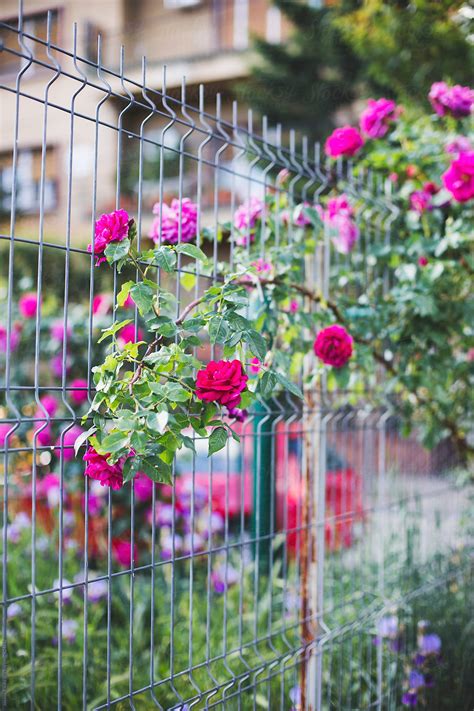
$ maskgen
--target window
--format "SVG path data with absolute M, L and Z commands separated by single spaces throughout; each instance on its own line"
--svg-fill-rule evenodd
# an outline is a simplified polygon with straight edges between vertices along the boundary
M 30 214 L 38 212 L 40 207 L 41 170 L 42 150 L 40 146 L 36 148 L 20 149 L 18 153 L 17 172 L 17 210 L 23 214 Z M 58 181 L 57 150 L 51 146 L 46 148 L 44 192 L 44 211 L 49 212 L 56 208 L 58 201 Z M 12 182 L 13 178 L 12 157 L 12 151 L 0 152 L 0 213 L 8 213 L 11 207 Z
M 16 74 L 26 64 L 28 60 L 24 58 L 8 52 L 8 48 L 17 52 L 21 51 L 18 41 L 18 18 L 10 18 L 4 22 L 15 29 L 9 29 L 5 27 L 0 27 L 0 39 L 7 51 L 0 52 L 0 74 L 4 75 L 9 74 Z M 48 16 L 47 12 L 34 14 L 25 16 L 23 22 L 23 30 L 25 34 L 33 36 L 43 41 L 47 41 L 47 26 Z M 46 46 L 25 36 L 24 41 L 25 46 L 30 50 L 33 56 L 37 61 L 46 63 L 50 66 L 51 62 L 47 57 Z M 55 10 L 51 12 L 51 43 L 56 44 L 58 40 L 58 12 Z M 40 68 L 39 64 L 34 66 Z
M 200 5 L 202 2 L 202 0 L 164 0 L 164 4 L 165 8 L 170 9 L 184 9 L 194 7 Z

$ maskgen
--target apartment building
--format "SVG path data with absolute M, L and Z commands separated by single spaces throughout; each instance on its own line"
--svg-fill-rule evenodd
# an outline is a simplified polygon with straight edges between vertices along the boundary
M 179 94 L 183 75 L 187 83 L 187 98 L 194 104 L 197 100 L 197 86 L 202 83 L 207 87 L 207 111 L 214 112 L 216 91 L 222 92 L 222 115 L 229 117 L 233 84 L 249 75 L 251 37 L 256 34 L 278 43 L 289 29 L 270 0 L 81 0 L 23 0 L 23 46 L 19 48 L 17 34 L 8 27 L 18 26 L 18 0 L 3 0 L 0 11 L 0 42 L 14 51 L 0 51 L 0 84 L 11 91 L 3 91 L 0 115 L 0 212 L 5 219 L 10 207 L 12 183 L 12 144 L 16 130 L 18 134 L 17 207 L 24 223 L 39 211 L 41 163 L 45 165 L 44 208 L 52 233 L 63 233 L 69 221 L 77 225 L 90 223 L 94 202 L 96 211 L 113 207 L 119 179 L 120 193 L 133 202 L 136 191 L 138 150 L 139 140 L 133 140 L 143 119 L 143 111 L 130 104 L 129 95 L 139 96 L 143 70 L 142 57 L 147 56 L 146 85 L 159 93 L 163 85 L 163 63 L 167 66 L 167 92 Z M 163 120 L 158 118 L 147 123 L 144 134 L 150 137 L 145 154 L 144 197 L 151 205 L 159 161 L 159 138 Z M 172 157 L 172 147 L 179 142 L 181 133 L 178 125 L 167 133 L 169 154 L 165 172 L 167 191 L 173 193 L 177 176 Z M 133 81 L 127 82 L 75 60 L 73 54 L 96 62 L 100 34 L 100 63 Z M 81 73 L 90 81 L 107 89 L 107 82 L 111 87 L 111 96 L 77 80 Z M 15 105 L 17 84 L 20 92 L 18 122 L 15 126 Z M 124 130 L 120 149 L 116 129 L 119 119 Z M 49 43 L 50 47 L 31 41 L 27 35 L 33 35 Z M 71 52 L 69 57 L 54 51 L 55 44 Z M 40 63 L 31 63 L 18 54 L 34 56 Z M 120 153 L 120 177 L 116 174 L 118 149 Z M 54 68 L 57 61 L 61 63 L 61 74 Z M 116 95 L 127 96 L 127 102 L 121 102 Z M 190 176 L 189 187 L 192 191 L 194 178 Z M 128 104 L 127 116 L 120 114 Z

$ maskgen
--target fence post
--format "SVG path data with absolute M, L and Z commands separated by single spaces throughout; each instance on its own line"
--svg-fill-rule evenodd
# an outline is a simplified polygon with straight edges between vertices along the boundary
M 270 535 L 273 529 L 271 518 L 275 508 L 271 501 L 272 491 L 272 476 L 275 476 L 272 452 L 272 430 L 273 418 L 264 404 L 258 403 L 254 407 L 253 433 L 254 437 L 253 460 L 253 487 L 252 532 L 254 557 L 258 568 L 258 575 L 268 573 L 268 567 L 272 542 Z

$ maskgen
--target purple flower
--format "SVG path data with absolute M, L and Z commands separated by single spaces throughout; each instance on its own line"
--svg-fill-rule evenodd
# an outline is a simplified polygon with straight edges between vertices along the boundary
M 432 209 L 432 194 L 424 190 L 415 190 L 410 195 L 410 209 L 420 214 Z
M 7 612 L 7 619 L 13 619 L 18 616 L 22 613 L 22 608 L 20 604 L 15 602 L 8 605 Z
M 381 618 L 378 623 L 377 627 L 378 635 L 382 637 L 395 638 L 398 633 L 398 617 L 395 615 L 389 615 Z
M 406 706 L 413 706 L 413 707 L 417 705 L 418 698 L 416 692 L 414 692 L 408 691 L 403 694 L 401 700 L 402 704 Z
M 408 682 L 410 688 L 415 690 L 425 686 L 425 679 L 423 674 L 416 670 L 412 670 L 409 675 Z
M 197 231 L 197 224 L 198 206 L 192 202 L 188 197 L 181 200 L 174 198 L 169 205 L 157 202 L 153 208 L 153 212 L 156 216 L 153 221 L 149 236 L 157 243 L 169 244 L 174 245 L 180 241 L 184 243 L 196 239 Z
M 289 690 L 289 698 L 292 704 L 293 708 L 301 708 L 302 695 L 301 694 L 301 689 L 299 685 L 296 685 Z
M 471 149 L 471 144 L 468 138 L 462 136 L 458 136 L 451 142 L 445 146 L 445 151 L 449 154 L 457 154 L 470 151 Z
M 310 203 L 305 202 L 296 206 L 293 215 L 293 220 L 294 224 L 300 227 L 305 227 L 311 225 L 311 221 L 309 217 L 305 214 L 304 207 L 311 207 Z
M 161 557 L 164 560 L 170 560 L 173 556 L 173 542 L 174 544 L 174 554 L 175 556 L 182 551 L 183 544 L 183 540 L 181 536 L 177 534 L 172 535 L 171 530 L 167 528 L 163 528 L 160 533 Z
M 65 332 L 63 320 L 59 319 L 51 323 L 50 332 L 51 338 L 52 338 L 60 343 L 64 341 Z M 66 331 L 66 335 L 68 339 L 72 334 L 72 328 L 68 325 Z
M 445 116 L 447 113 L 456 118 L 461 118 L 470 115 L 474 101 L 474 91 L 469 87 L 458 85 L 450 87 L 444 82 L 434 82 L 431 88 L 428 96 L 431 104 L 436 113 L 440 116 Z
M 440 637 L 436 634 L 421 635 L 418 642 L 419 651 L 425 655 L 434 654 L 439 654 L 441 647 L 441 641 Z
M 219 563 L 214 569 L 211 574 L 211 579 L 215 592 L 220 594 L 224 593 L 226 589 L 237 583 L 239 579 L 239 573 L 233 566 L 228 563 Z
M 76 635 L 78 626 L 78 621 L 71 619 L 62 619 L 62 636 L 63 640 L 70 644 L 74 643 L 76 639 Z M 53 639 L 53 643 L 57 644 L 57 639 Z
M 245 422 L 248 416 L 248 410 L 244 409 L 234 408 L 230 408 L 229 407 L 228 412 L 229 417 L 233 418 L 238 422 Z

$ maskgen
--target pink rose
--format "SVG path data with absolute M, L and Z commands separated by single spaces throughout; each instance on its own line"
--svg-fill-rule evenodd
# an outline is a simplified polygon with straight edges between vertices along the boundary
M 391 123 L 397 118 L 399 111 L 394 101 L 383 98 L 377 100 L 369 99 L 366 108 L 361 115 L 360 120 L 360 125 L 361 131 L 371 138 L 375 139 L 385 136 L 389 129 Z
M 36 439 L 37 444 L 43 447 L 48 447 L 52 445 L 52 436 L 53 438 L 51 427 L 50 425 L 44 426 L 48 421 L 44 420 L 41 422 L 37 423 L 36 428 L 33 434 Z
M 263 208 L 263 201 L 255 197 L 251 197 L 250 200 L 240 205 L 234 213 L 234 227 L 241 232 L 248 232 L 256 226 L 257 220 L 261 219 Z M 235 241 L 240 246 L 247 246 L 249 234 L 242 234 L 235 237 Z M 255 238 L 253 234 L 249 236 L 251 243 Z
M 51 324 L 50 331 L 51 338 L 52 338 L 61 343 L 64 341 L 64 335 L 65 331 L 64 327 L 64 323 L 62 319 L 58 319 Z M 67 338 L 69 338 L 72 334 L 72 328 L 68 325 L 66 330 Z
M 290 179 L 291 175 L 290 171 L 288 169 L 284 168 L 285 169 L 281 169 L 277 175 L 276 180 L 276 185 L 280 186 L 284 186 L 288 181 Z
M 415 190 L 410 195 L 410 209 L 420 214 L 432 209 L 432 195 L 428 192 L 424 190 Z
M 135 303 L 133 299 L 130 294 L 128 294 L 123 305 L 124 308 L 129 309 L 134 309 L 135 307 Z
M 123 348 L 125 344 L 138 342 L 143 340 L 144 336 L 143 330 L 139 326 L 137 330 L 137 334 L 135 337 L 135 327 L 134 323 L 130 323 L 125 326 L 118 332 L 117 336 L 117 340 L 120 347 Z
M 141 502 L 146 501 L 152 497 L 152 493 L 154 484 L 152 480 L 147 477 L 144 473 L 138 472 L 134 480 L 134 487 L 135 497 Z
M 54 375 L 58 378 L 62 378 L 63 372 L 63 355 L 58 355 L 51 358 L 50 363 L 51 369 Z M 65 370 L 67 375 L 70 372 L 72 363 L 71 358 L 68 354 L 66 357 Z
M 37 484 L 37 497 L 47 498 L 49 506 L 53 507 L 58 505 L 60 500 L 60 478 L 57 474 L 49 473 L 44 476 Z
M 169 206 L 164 202 L 162 206 L 158 201 L 153 208 L 153 212 L 156 216 L 153 221 L 149 236 L 157 243 L 169 244 L 173 245 L 179 242 L 186 243 L 196 239 L 197 231 L 198 205 L 191 202 L 190 198 L 183 198 L 180 203 L 179 199 L 174 198 Z M 160 230 L 160 219 L 161 221 L 161 233 Z
M 456 118 L 461 118 L 470 115 L 474 102 L 474 91 L 469 87 L 457 85 L 450 87 L 444 82 L 434 82 L 431 88 L 428 97 L 433 108 L 440 117 L 449 114 Z
M 420 267 L 424 267 L 428 265 L 428 260 L 426 256 L 420 256 L 418 260 L 418 264 Z
M 126 457 L 122 457 L 116 464 L 108 464 L 107 459 L 108 455 L 104 456 L 97 453 L 93 447 L 89 446 L 82 459 L 87 463 L 84 473 L 85 476 L 100 482 L 101 486 L 106 486 L 110 487 L 114 490 L 119 490 L 123 484 L 123 465 Z
M 459 202 L 465 202 L 474 197 L 474 151 L 469 151 L 460 154 L 451 164 L 447 171 L 442 176 L 442 181 L 447 190 L 452 193 L 453 197 Z
M 321 218 L 328 226 L 330 236 L 335 247 L 341 254 L 348 254 L 354 247 L 359 237 L 359 230 L 357 225 L 353 219 L 354 211 L 345 194 L 329 199 L 325 210 L 318 205 L 316 208 Z
M 19 298 L 18 306 L 21 314 L 25 319 L 30 319 L 35 317 L 38 309 L 38 301 L 36 292 L 28 292 Z
M 87 401 L 88 397 L 88 385 L 87 380 L 83 379 L 74 379 L 70 384 L 71 389 L 70 394 L 71 399 L 74 403 L 78 405 L 83 403 Z
M 97 316 L 107 315 L 111 311 L 113 299 L 111 294 L 105 293 L 100 293 L 96 295 L 95 294 L 92 305 L 92 309 L 93 315 L 99 315 Z
M 13 324 L 10 333 L 10 352 L 15 351 L 18 346 L 20 342 L 21 336 L 21 326 L 18 324 Z M 7 330 L 4 326 L 0 326 L 0 351 L 5 353 L 7 349 Z
M 466 358 L 468 362 L 473 362 L 474 360 L 474 348 L 470 348 L 467 353 Z
M 197 373 L 196 386 L 196 396 L 200 399 L 207 402 L 214 402 L 232 408 L 237 407 L 241 400 L 241 392 L 245 389 L 248 378 L 243 369 L 242 363 L 236 359 L 232 361 L 210 361 L 206 367 Z
M 254 374 L 258 374 L 261 368 L 261 361 L 256 357 L 255 357 L 251 359 L 250 364 L 250 372 Z
M 115 561 L 120 565 L 126 567 L 130 567 L 132 562 L 132 546 L 130 541 L 122 538 L 112 538 L 112 551 Z M 138 563 L 138 548 L 136 544 L 133 545 L 133 561 Z
M 41 405 L 50 417 L 54 417 L 57 411 L 58 407 L 58 401 L 54 396 L 45 394 L 40 400 Z M 39 407 L 36 411 L 41 417 L 42 411 Z
M 296 206 L 293 215 L 293 220 L 294 224 L 300 227 L 305 227 L 311 225 L 311 220 L 307 216 L 304 211 L 304 207 L 311 207 L 310 202 L 305 202 Z
M 290 313 L 297 313 L 299 309 L 299 303 L 297 300 L 293 299 L 294 300 L 291 300 L 289 308 Z
M 10 433 L 10 436 L 9 441 L 11 441 L 11 437 L 13 433 L 13 429 L 15 428 L 15 424 L 11 423 L 13 424 L 3 423 L 5 424 L 0 424 L 0 445 L 3 449 L 8 434 Z
M 62 435 L 59 436 L 56 442 L 55 449 L 55 453 L 59 458 L 61 450 L 62 450 L 64 460 L 69 460 L 73 459 L 75 455 L 74 450 L 74 445 L 76 440 L 83 432 L 82 428 L 78 425 L 74 425 Z
M 339 325 L 333 325 L 323 329 L 318 333 L 314 343 L 314 349 L 315 355 L 325 363 L 334 367 L 339 368 L 343 367 L 351 357 L 353 352 L 353 340 L 345 328 Z
M 267 274 L 267 275 L 271 272 L 273 268 L 271 263 L 266 261 L 262 258 L 258 258 L 258 259 L 252 262 L 250 266 L 254 267 L 259 274 Z
M 336 158 L 340 156 L 345 156 L 349 157 L 355 155 L 363 145 L 363 138 L 356 128 L 349 126 L 343 126 L 345 127 L 335 129 L 331 135 L 327 138 L 325 146 L 326 153 L 331 157 Z
M 119 209 L 107 214 L 102 214 L 95 224 L 95 233 L 94 244 L 89 244 L 87 249 L 90 254 L 94 249 L 94 255 L 97 255 L 96 266 L 107 260 L 104 254 L 107 245 L 114 241 L 121 241 L 128 236 L 130 224 L 130 219 L 128 214 L 124 209 Z

